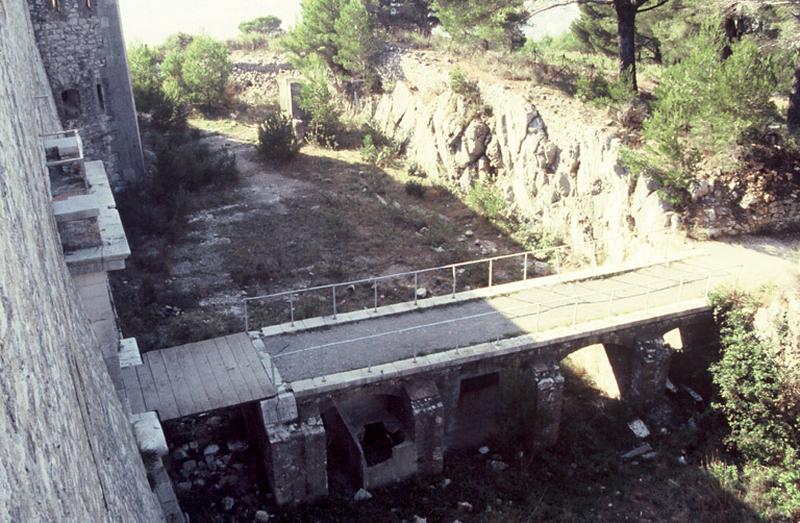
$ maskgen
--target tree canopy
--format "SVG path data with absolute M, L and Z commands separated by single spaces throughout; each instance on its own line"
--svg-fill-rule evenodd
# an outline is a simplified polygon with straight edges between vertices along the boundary
M 522 31 L 522 26 L 528 17 L 528 12 L 525 8 L 525 0 L 487 0 L 483 1 L 463 0 L 433 0 L 433 11 L 443 27 L 456 42 L 469 44 L 478 43 L 485 48 L 494 47 L 498 48 L 513 49 L 521 47 L 525 42 L 525 37 Z
M 239 26 L 240 32 L 245 34 L 250 33 L 256 33 L 271 36 L 283 33 L 281 27 L 282 23 L 281 19 L 275 16 L 270 15 L 243 22 Z
M 283 42 L 295 65 L 302 69 L 308 68 L 309 58 L 317 57 L 338 80 L 361 80 L 368 84 L 374 80 L 373 67 L 382 45 L 380 33 L 375 14 L 375 6 L 371 0 L 303 0 L 301 4 L 301 20 L 293 30 L 289 32 Z

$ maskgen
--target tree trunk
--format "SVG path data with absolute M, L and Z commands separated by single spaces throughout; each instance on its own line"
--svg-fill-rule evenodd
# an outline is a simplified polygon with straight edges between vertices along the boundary
M 635 30 L 635 20 L 638 7 L 629 0 L 615 0 L 614 4 L 617 16 L 620 79 L 628 82 L 631 90 L 635 92 L 638 90 L 636 71 L 636 53 Z
M 787 115 L 787 121 L 789 129 L 793 131 L 797 131 L 800 130 L 800 51 L 798 51 L 795 72 L 791 92 L 789 99 L 789 105 Z

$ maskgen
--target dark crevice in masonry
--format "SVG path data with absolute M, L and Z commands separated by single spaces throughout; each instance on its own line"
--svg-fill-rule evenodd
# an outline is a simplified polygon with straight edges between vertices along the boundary
M 84 381 L 76 360 L 76 357 L 67 350 L 69 357 L 72 377 L 72 381 L 75 392 L 76 400 L 78 404 L 85 438 L 90 450 L 91 459 L 94 466 L 94 471 L 99 484 L 105 510 L 108 514 L 110 510 L 106 494 L 107 489 L 97 461 L 97 453 L 90 436 L 90 433 L 88 405 L 85 400 L 85 388 Z

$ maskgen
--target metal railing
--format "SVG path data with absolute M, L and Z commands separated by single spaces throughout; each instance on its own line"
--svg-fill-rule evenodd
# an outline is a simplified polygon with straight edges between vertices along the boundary
M 640 292 L 622 295 L 613 291 L 609 292 L 595 291 L 538 302 L 500 310 L 495 310 L 424 324 L 353 338 L 328 343 L 287 352 L 271 353 L 272 364 L 274 369 L 275 361 L 298 354 L 371 339 L 397 335 L 444 325 L 475 320 L 500 314 L 510 320 L 535 315 L 534 329 L 530 333 L 566 326 L 575 327 L 579 322 L 578 312 L 581 305 L 597 306 L 607 303 L 607 312 L 598 317 L 597 313 L 587 321 L 594 321 L 613 318 L 614 316 L 632 312 L 615 306 L 624 301 L 644 298 L 643 308 L 654 306 L 652 299 L 655 294 L 677 289 L 677 295 L 669 298 L 668 303 L 679 303 L 684 301 L 687 288 L 694 284 L 703 283 L 702 293 L 695 293 L 696 297 L 708 297 L 714 280 L 722 280 L 735 274 L 737 287 L 739 283 L 739 274 L 744 265 L 738 265 L 731 269 L 713 272 L 700 277 L 675 279 L 663 277 L 663 280 L 671 282 L 662 286 L 652 287 L 637 283 L 625 283 L 626 289 L 639 288 Z M 566 319 L 554 325 L 548 325 L 542 330 L 541 323 L 542 315 L 561 309 L 573 309 Z M 416 347 L 413 357 L 415 362 L 418 356 Z M 499 338 L 494 341 L 496 347 L 501 340 Z M 518 312 L 523 314 L 514 316 Z
M 499 262 L 521 258 L 520 278 L 507 283 L 526 281 L 531 275 L 531 260 L 536 261 L 550 257 L 554 258 L 555 274 L 561 274 L 563 261 L 567 259 L 567 254 L 573 250 L 569 245 L 555 247 L 531 250 L 517 253 L 455 263 L 442 266 L 329 284 L 315 286 L 244 298 L 243 303 L 243 320 L 245 331 L 250 331 L 250 303 L 285 298 L 287 303 L 289 315 L 289 322 L 293 327 L 297 320 L 295 316 L 296 307 L 301 295 L 316 292 L 330 293 L 331 301 L 331 318 L 336 319 L 340 311 L 337 289 L 352 287 L 359 285 L 369 285 L 372 290 L 372 310 L 376 312 L 380 305 L 379 294 L 379 283 L 394 279 L 405 278 L 413 279 L 413 294 L 410 299 L 394 303 L 418 303 L 420 297 L 420 276 L 437 272 L 447 272 L 451 281 L 450 294 L 454 300 L 457 294 L 459 270 L 474 266 L 487 265 L 486 286 L 477 288 L 492 288 L 495 284 L 495 265 Z M 665 235 L 663 258 L 667 258 L 669 243 L 668 229 L 642 234 L 641 238 L 646 239 L 656 235 Z M 586 242 L 584 246 L 593 246 L 593 258 L 597 258 L 597 245 L 609 239 L 605 239 Z

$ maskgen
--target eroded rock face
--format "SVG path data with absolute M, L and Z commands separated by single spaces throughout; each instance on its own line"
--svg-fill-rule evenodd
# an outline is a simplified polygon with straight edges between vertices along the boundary
M 621 258 L 642 245 L 635 237 L 678 225 L 677 216 L 656 192 L 657 186 L 647 178 L 631 179 L 619 161 L 620 142 L 608 128 L 596 128 L 563 115 L 543 114 L 526 96 L 501 85 L 479 83 L 480 101 L 476 102 L 450 91 L 446 74 L 407 55 L 400 60 L 404 78 L 395 83 L 392 91 L 376 98 L 367 106 L 365 117 L 371 119 L 389 136 L 406 145 L 408 159 L 429 176 L 451 185 L 466 193 L 479 181 L 491 182 L 506 199 L 510 211 L 525 221 L 559 236 L 584 255 L 593 251 L 588 242 L 599 240 L 604 259 Z

